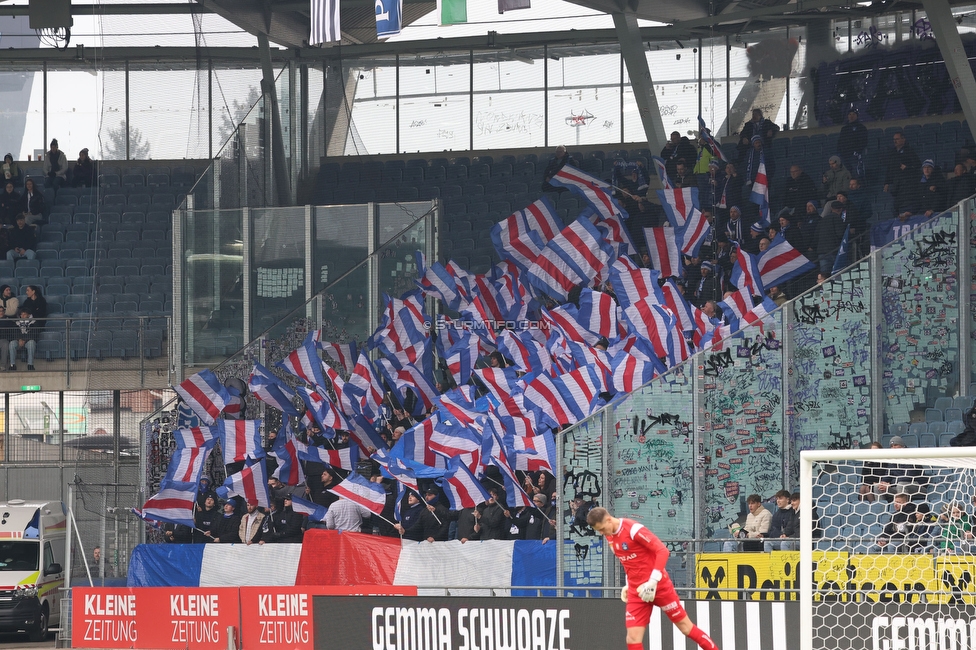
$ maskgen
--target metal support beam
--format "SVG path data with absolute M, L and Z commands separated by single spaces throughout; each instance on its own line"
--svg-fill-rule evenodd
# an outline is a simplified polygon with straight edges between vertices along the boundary
M 922 4 L 943 58 L 951 81 L 966 117 L 971 135 L 976 136 L 976 81 L 968 60 L 966 52 L 958 32 L 958 25 L 953 16 L 949 3 L 945 0 L 923 0 Z
M 257 36 L 263 75 L 261 85 L 266 98 L 270 105 L 269 110 L 271 121 L 271 153 L 277 196 L 277 205 L 282 206 L 288 206 L 292 204 L 287 165 L 284 150 L 284 145 L 274 72 L 271 60 L 269 41 L 266 35 L 259 33 Z
M 635 15 L 616 12 L 613 16 L 622 54 L 625 62 L 650 151 L 656 153 L 662 149 L 667 139 L 663 122 L 654 89 L 653 82 L 645 54 L 640 30 Z

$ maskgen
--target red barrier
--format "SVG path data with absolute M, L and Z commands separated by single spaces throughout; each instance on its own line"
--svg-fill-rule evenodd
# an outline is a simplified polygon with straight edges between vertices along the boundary
M 333 530 L 309 529 L 303 539 L 303 547 L 295 583 L 301 585 L 393 585 L 402 543 L 399 539 L 356 533 L 340 533 Z
M 72 591 L 72 647 L 107 648 L 138 648 L 208 650 L 225 650 L 227 646 L 226 629 L 239 626 L 239 597 L 237 588 L 92 588 L 74 587 Z
M 303 587 L 244 587 L 240 589 L 241 635 L 245 648 L 273 648 L 277 650 L 311 650 L 314 646 L 314 636 L 312 596 L 317 595 L 373 596 L 392 595 L 417 596 L 417 587 L 364 586 L 356 587 L 307 586 Z
M 417 587 L 375 586 L 347 587 L 334 586 L 268 587 L 175 588 L 98 588 L 76 587 L 72 589 L 72 648 L 125 648 L 211 650 L 224 650 L 228 647 L 226 631 L 229 626 L 239 630 L 237 645 L 246 648 L 265 647 L 277 650 L 311 650 L 314 646 L 312 595 L 363 596 L 417 595 Z

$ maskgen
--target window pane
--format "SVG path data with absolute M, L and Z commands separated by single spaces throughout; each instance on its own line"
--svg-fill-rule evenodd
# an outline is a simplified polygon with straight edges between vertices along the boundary
M 71 72 L 49 71 L 48 76 L 48 142 L 42 142 L 43 130 L 39 129 L 29 136 L 28 154 L 38 149 L 47 150 L 51 139 L 59 139 L 59 149 L 64 151 L 69 160 L 74 159 L 81 148 L 96 149 L 95 136 L 99 131 L 99 108 L 101 104 L 98 86 L 91 72 L 78 70 Z M 60 92 L 69 87 L 72 92 Z
M 537 62 L 491 60 L 498 54 L 488 53 L 476 53 L 474 68 L 474 112 L 473 137 L 475 149 L 543 146 L 545 142 L 544 121 L 544 71 L 540 52 L 526 52 L 525 56 Z
M 566 51 L 550 48 L 547 63 L 549 70 L 549 138 L 552 143 L 571 145 L 614 143 L 620 141 L 620 55 L 616 53 L 585 56 L 567 56 Z
M 440 151 L 445 150 L 467 150 L 470 146 L 470 73 L 469 56 L 455 57 L 452 64 L 414 66 L 404 65 L 401 58 L 400 79 L 401 96 L 400 105 L 400 152 Z
M 343 74 L 340 80 L 341 85 L 328 84 L 330 93 L 335 89 L 341 94 L 343 85 L 354 84 L 355 96 L 351 120 L 338 119 L 334 121 L 333 131 L 330 135 L 330 154 L 334 145 L 342 141 L 344 155 L 364 155 L 396 152 L 396 75 L 395 60 L 365 60 L 352 62 L 343 66 Z M 343 101 L 341 97 L 329 99 L 330 106 Z M 330 74 L 335 68 L 330 68 Z
M 196 70 L 170 71 L 130 71 L 130 100 L 129 159 L 156 159 L 205 158 L 209 156 L 206 71 L 201 72 L 201 83 Z

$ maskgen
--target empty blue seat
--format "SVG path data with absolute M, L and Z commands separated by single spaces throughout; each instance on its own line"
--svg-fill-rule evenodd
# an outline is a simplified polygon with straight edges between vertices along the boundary
M 955 421 L 947 423 L 947 428 L 945 432 L 950 434 L 955 435 L 962 432 L 965 428 L 965 422 L 961 421 Z
M 924 422 L 917 422 L 911 424 L 908 431 L 909 434 L 916 435 L 927 432 L 928 430 L 928 423 Z
M 925 433 L 919 435 L 918 438 L 919 446 L 923 448 L 930 447 L 937 447 L 937 441 L 935 433 Z
M 951 397 L 947 397 L 943 396 L 936 399 L 934 406 L 935 408 L 943 411 L 948 408 L 951 408 L 953 404 L 953 400 Z
M 955 421 L 963 421 L 963 412 L 961 409 L 952 407 L 945 410 L 944 414 L 944 418 L 946 422 Z
M 973 396 L 958 396 L 953 399 L 952 406 L 961 410 L 964 412 L 972 408 L 973 402 Z
M 927 422 L 944 421 L 943 413 L 941 409 L 933 408 L 926 408 L 925 413 L 925 421 Z
M 959 434 L 957 432 L 949 432 L 941 434 L 939 442 L 939 447 L 950 447 L 952 438 Z
M 916 434 L 910 433 L 903 436 L 903 440 L 907 448 L 916 448 L 919 446 L 918 442 L 918 438 Z
M 947 422 L 930 422 L 927 426 L 927 433 L 935 435 L 939 435 L 947 431 Z

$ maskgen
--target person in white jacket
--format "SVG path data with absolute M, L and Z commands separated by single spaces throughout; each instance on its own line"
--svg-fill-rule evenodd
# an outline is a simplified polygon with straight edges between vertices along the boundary
M 754 494 L 747 497 L 747 505 L 749 512 L 744 525 L 734 536 L 739 539 L 760 540 L 769 532 L 772 517 L 770 512 L 762 505 L 762 498 L 758 495 Z M 724 552 L 736 552 L 740 550 L 755 551 L 763 551 L 762 541 L 747 542 L 743 545 L 736 541 L 726 541 L 724 545 Z

